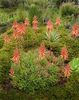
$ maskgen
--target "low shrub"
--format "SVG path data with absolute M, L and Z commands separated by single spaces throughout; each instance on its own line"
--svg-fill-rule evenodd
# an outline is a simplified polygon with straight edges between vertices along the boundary
M 69 58 L 70 60 L 74 58 L 75 56 L 75 58 L 78 57 L 79 57 L 78 53 L 79 55 L 79 49 L 78 51 L 79 45 L 78 46 L 79 42 L 79 39 L 77 38 L 75 39 L 70 36 L 70 34 L 68 35 L 66 34 L 62 36 L 62 38 L 61 42 L 64 46 L 65 44 L 68 50 L 69 56 Z
M 60 6 L 61 15 L 65 17 L 68 16 L 74 15 L 79 13 L 79 9 L 78 11 L 79 8 L 72 3 L 65 3 L 63 4 L 62 4 L 61 8 Z
M 60 55 L 61 47 L 62 49 L 62 45 L 63 44 L 59 43 L 52 42 L 45 40 L 44 41 L 46 48 L 50 50 L 51 48 L 53 52 L 56 56 Z
M 8 53 L 5 49 L 1 48 L 3 49 L 0 49 L 0 81 L 2 84 L 5 80 L 6 79 L 8 78 L 9 79 L 8 75 L 10 67 L 10 63 L 11 65 L 10 61 L 10 57 L 9 52 Z
M 16 7 L 18 4 L 19 3 L 18 0 L 16 1 L 17 0 L 12 1 L 8 0 L 1 0 L 0 3 L 3 8 L 9 8 Z
M 42 30 L 42 28 L 38 30 L 38 34 L 37 32 L 36 34 L 32 28 L 28 28 L 26 33 L 24 37 L 24 45 L 23 43 L 24 48 L 32 48 L 40 45 L 40 43 L 44 40 L 45 36 L 44 27 Z
M 39 50 L 35 50 L 33 51 L 29 51 L 26 53 L 21 52 L 21 59 L 19 64 L 17 65 L 12 63 L 12 65 L 11 65 L 14 70 L 14 74 L 11 78 L 11 83 L 12 83 L 14 87 L 19 87 L 17 88 L 25 90 L 29 92 L 29 91 L 33 91 L 31 92 L 38 90 L 47 89 L 51 84 L 52 86 L 57 83 L 58 79 L 58 71 L 59 71 L 57 66 L 50 65 L 52 66 L 48 67 L 48 61 L 45 59 L 40 60 L 38 57 L 38 53 L 36 52 Z

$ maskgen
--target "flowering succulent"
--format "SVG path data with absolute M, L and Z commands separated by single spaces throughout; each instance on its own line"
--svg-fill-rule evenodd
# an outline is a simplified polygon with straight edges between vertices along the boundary
M 32 24 L 33 26 L 34 31 L 37 32 L 38 28 L 38 23 L 37 16 L 34 16 Z
M 51 20 L 48 20 L 47 25 L 47 27 L 48 33 L 52 32 L 53 28 L 53 24 Z
M 19 63 L 20 59 L 20 53 L 18 49 L 16 48 L 14 51 L 12 60 L 15 64 Z
M 10 68 L 9 75 L 12 76 L 14 75 L 14 69 L 12 68 Z
M 20 24 L 16 22 L 14 22 L 13 25 L 13 37 L 16 39 L 24 35 L 25 31 L 26 31 L 26 27 L 24 23 Z
M 68 52 L 66 47 L 63 47 L 61 51 L 61 57 L 65 60 L 69 59 L 68 58 Z
M 60 26 L 61 22 L 60 18 L 57 18 L 56 21 L 55 25 L 58 26 Z
M 64 72 L 64 76 L 68 78 L 70 77 L 71 73 L 71 68 L 69 64 L 67 64 L 64 69 L 63 72 Z
M 74 24 L 72 28 L 72 36 L 77 37 L 79 36 L 79 25 L 78 24 Z
M 4 43 L 9 43 L 10 42 L 10 38 L 7 34 L 5 36 L 4 34 L 3 40 L 4 38 Z
M 26 27 L 29 26 L 29 20 L 27 18 L 24 22 L 24 23 Z
M 46 50 L 44 43 L 42 43 L 39 48 L 39 58 L 42 58 L 40 59 L 45 58 Z

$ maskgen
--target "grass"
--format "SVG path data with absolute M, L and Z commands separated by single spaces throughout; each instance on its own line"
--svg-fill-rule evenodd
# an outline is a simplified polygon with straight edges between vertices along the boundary
M 8 23 L 8 22 L 12 22 L 14 20 L 19 20 L 23 18 L 27 18 L 28 16 L 28 12 L 20 8 L 21 9 L 17 8 L 19 9 L 13 10 L 14 11 L 4 9 L 0 9 L 0 20 L 1 24 Z

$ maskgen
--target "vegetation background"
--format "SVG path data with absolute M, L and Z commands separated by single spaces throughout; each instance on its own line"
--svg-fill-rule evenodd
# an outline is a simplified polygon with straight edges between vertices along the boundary
M 71 36 L 72 27 L 75 23 L 79 25 L 79 0 L 0 0 L 0 100 L 79 100 L 79 37 L 75 38 Z M 6 33 L 9 36 L 11 36 L 13 32 L 12 26 L 14 21 L 16 21 L 19 23 L 24 23 L 25 19 L 29 19 L 30 25 L 26 30 L 25 33 L 26 33 L 22 39 L 18 41 L 19 40 L 11 40 L 10 44 L 5 44 L 3 38 Z M 57 64 L 56 62 L 53 66 L 52 63 L 49 68 L 48 61 L 54 62 L 53 61 L 53 56 L 49 56 L 47 55 L 46 59 L 40 60 L 38 58 L 38 51 L 39 47 L 42 42 L 44 43 L 47 51 L 52 50 L 52 51 L 57 58 L 58 56 Z M 71 66 L 72 73 L 70 77 L 67 80 L 67 78 L 62 75 L 64 74 L 58 72 L 61 67 L 62 69 L 62 67 L 64 63 L 69 63 Z M 16 47 L 16 44 L 21 52 L 21 63 L 16 65 L 11 60 L 14 48 Z M 68 57 L 68 62 L 64 62 L 60 57 L 60 54 L 62 46 L 66 46 L 68 50 L 69 58 Z M 46 27 L 46 23 L 50 18 L 54 25 L 55 30 L 51 32 L 51 37 L 49 40 L 47 33 Z M 39 26 L 38 33 L 35 33 L 35 32 L 32 27 L 32 22 L 35 15 L 36 17 L 37 15 L 39 24 L 37 25 Z M 12 66 L 15 70 L 15 77 L 10 77 L 9 75 L 9 71 Z M 56 20 L 58 17 L 60 18 L 62 23 L 60 27 L 56 28 L 55 24 Z

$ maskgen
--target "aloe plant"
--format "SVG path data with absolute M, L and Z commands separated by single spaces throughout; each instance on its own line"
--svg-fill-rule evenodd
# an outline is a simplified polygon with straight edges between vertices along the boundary
M 51 32 L 49 36 L 49 33 L 46 33 L 46 39 L 51 41 L 52 42 L 59 42 L 60 38 L 60 35 L 55 32 Z
M 79 72 L 79 58 L 74 58 L 70 63 L 72 71 Z

